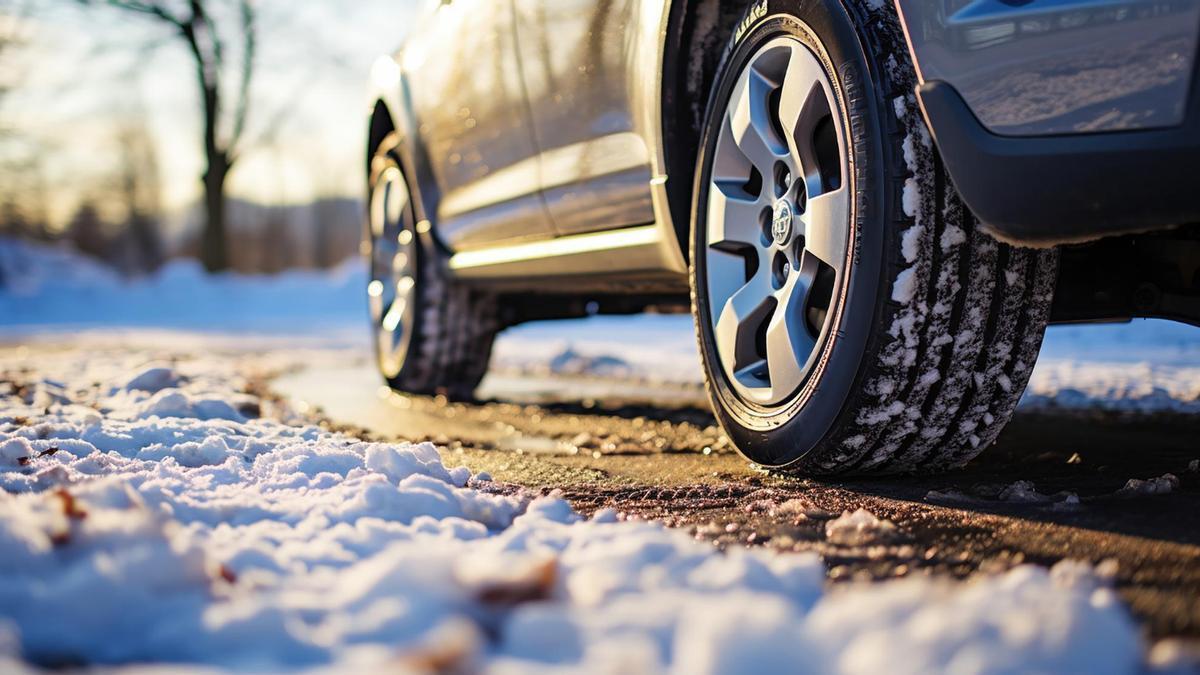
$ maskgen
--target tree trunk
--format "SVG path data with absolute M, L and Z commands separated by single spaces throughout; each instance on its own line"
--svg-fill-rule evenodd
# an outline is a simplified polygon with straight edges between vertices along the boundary
M 209 166 L 204 176 L 204 182 L 206 217 L 202 236 L 201 259 L 208 272 L 217 272 L 227 270 L 229 265 L 226 230 L 226 207 L 225 184 L 229 169 L 227 160 L 222 156 L 209 157 Z

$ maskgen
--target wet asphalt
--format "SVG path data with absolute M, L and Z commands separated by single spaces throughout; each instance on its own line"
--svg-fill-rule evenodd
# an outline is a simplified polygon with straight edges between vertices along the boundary
M 492 481 L 471 483 L 484 490 L 558 492 L 583 514 L 605 508 L 683 528 L 718 546 L 764 546 L 783 551 L 817 551 L 825 558 L 831 583 L 852 579 L 880 579 L 925 574 L 962 578 L 1026 563 L 1048 565 L 1065 558 L 1086 560 L 1115 572 L 1115 585 L 1150 638 L 1177 637 L 1200 641 L 1200 473 L 1193 462 L 1200 458 L 1200 417 L 1180 415 L 1134 415 L 1069 411 L 1020 412 L 996 443 L 965 469 L 936 476 L 857 480 L 808 480 L 769 474 L 740 458 L 716 425 L 698 387 L 593 379 L 490 374 L 472 403 L 388 393 L 368 365 L 349 363 L 314 367 L 280 377 L 270 384 L 273 391 L 337 427 L 376 440 L 435 441 L 447 463 L 490 474 Z M 860 508 L 896 523 L 896 531 L 850 546 L 827 541 L 824 524 L 844 511 Z M 1170 473 L 1178 479 L 1168 494 L 1123 490 L 1129 479 L 1149 479 Z M 1030 480 L 1037 494 L 1013 484 Z

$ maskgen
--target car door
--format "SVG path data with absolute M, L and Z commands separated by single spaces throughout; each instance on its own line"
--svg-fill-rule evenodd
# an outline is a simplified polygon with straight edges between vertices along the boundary
M 528 95 L 535 139 L 540 151 L 542 186 L 554 228 L 562 235 L 654 222 L 650 188 L 650 152 L 641 136 L 634 132 L 633 107 L 627 73 L 628 40 L 636 33 L 636 0 L 513 0 L 520 61 Z
M 454 250 L 476 249 L 500 242 L 553 237 L 554 232 L 541 197 L 536 151 L 517 58 L 511 0 L 441 0 L 437 9 L 413 30 L 402 59 L 421 136 L 440 198 L 436 209 L 439 235 Z

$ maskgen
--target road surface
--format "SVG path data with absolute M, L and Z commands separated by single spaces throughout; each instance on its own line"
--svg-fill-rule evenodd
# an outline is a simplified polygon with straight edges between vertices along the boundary
M 935 477 L 858 480 L 803 480 L 770 474 L 748 464 L 729 445 L 706 408 L 701 390 L 686 385 L 662 386 L 599 379 L 488 375 L 475 402 L 466 403 L 388 393 L 367 365 L 326 365 L 282 376 L 271 384 L 275 392 L 322 414 L 331 425 L 380 440 L 433 441 L 440 446 L 447 466 L 462 464 L 491 476 L 494 490 L 558 490 L 582 513 L 608 507 L 690 530 L 720 546 L 767 546 L 782 550 L 816 550 L 824 556 L 831 581 L 933 574 L 960 577 L 1029 562 L 1048 565 L 1064 558 L 1084 559 L 1115 572 L 1118 590 L 1151 636 L 1200 639 L 1200 477 L 1194 461 L 1200 457 L 1200 418 L 1169 414 L 1128 416 L 1112 413 L 1020 413 L 996 444 L 965 470 Z M 859 545 L 834 545 L 823 535 L 825 521 L 858 507 L 896 523 L 896 532 Z M 1157 483 L 1169 493 L 1124 489 L 1128 480 L 1160 477 L 1174 475 Z

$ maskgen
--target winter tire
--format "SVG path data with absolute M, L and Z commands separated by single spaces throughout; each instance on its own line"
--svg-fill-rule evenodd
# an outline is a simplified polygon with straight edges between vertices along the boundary
M 495 296 L 453 282 L 444 272 L 444 255 L 430 234 L 427 221 L 417 220 L 418 209 L 401 167 L 386 141 L 375 155 L 371 167 L 366 238 L 369 270 L 368 299 L 377 366 L 390 388 L 414 394 L 439 394 L 458 399 L 470 398 L 486 372 L 495 335 L 500 329 Z
M 932 470 L 963 464 L 991 443 L 1012 414 L 1031 373 L 1047 321 L 1057 267 L 1054 251 L 1013 248 L 987 237 L 959 199 L 933 147 L 913 94 L 916 78 L 891 3 L 765 0 L 752 5 L 739 23 L 719 67 L 706 114 L 695 181 L 690 249 L 693 312 L 713 410 L 736 447 L 755 464 L 804 474 L 889 473 Z

